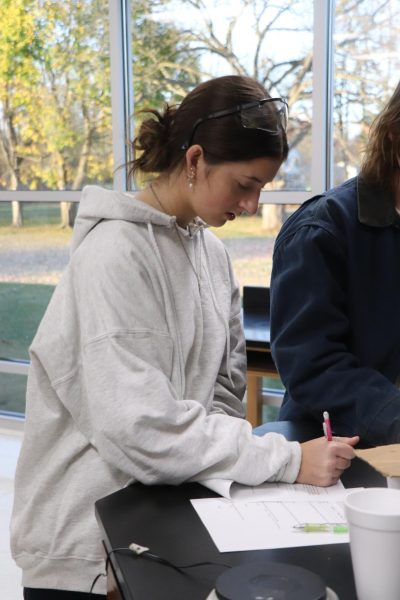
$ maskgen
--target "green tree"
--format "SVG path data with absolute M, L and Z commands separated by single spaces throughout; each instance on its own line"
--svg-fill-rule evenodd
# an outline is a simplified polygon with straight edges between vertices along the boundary
M 166 102 L 172 103 L 180 102 L 190 89 L 200 82 L 200 72 L 198 56 L 191 49 L 191 33 L 161 17 L 168 9 L 168 3 L 164 0 L 135 0 L 132 4 L 132 21 L 133 73 L 135 108 L 140 109 L 146 106 L 159 106 Z
M 82 185 L 92 182 L 111 184 L 113 168 L 112 159 L 109 39 L 109 4 L 107 0 L 65 0 L 61 3 L 54 0 L 0 0 L 1 21 L 0 36 L 0 180 L 0 187 L 12 190 L 81 189 Z M 180 30 L 170 24 L 158 22 L 154 15 L 164 9 L 161 0 L 139 0 L 133 4 L 135 109 L 181 100 L 188 89 L 199 81 L 197 58 L 189 52 L 188 43 Z M 73 222 L 73 203 L 62 203 L 64 226 Z M 23 213 L 19 211 L 20 219 L 13 222 L 20 225 Z
M 30 91 L 35 88 L 38 83 L 38 74 L 35 68 L 35 60 L 40 54 L 40 45 L 35 24 L 34 9 L 34 3 L 23 0 L 0 0 L 1 21 L 0 34 L 0 180 L 1 186 L 11 190 L 18 189 L 23 168 L 25 150 L 34 143 L 29 133 L 22 142 L 21 135 L 21 124 L 24 120 L 26 113 L 32 105 Z M 13 222 L 17 225 L 22 224 L 22 212 L 19 203 L 13 203 Z
M 103 0 L 84 1 L 67 0 L 63 2 L 22 0 L 0 0 L 2 26 L 0 30 L 0 112 L 3 117 L 0 132 L 0 185 L 7 189 L 80 189 L 85 181 L 112 182 L 111 122 L 108 23 L 108 3 Z
M 67 0 L 62 3 L 56 2 L 41 2 L 42 13 L 41 20 L 45 42 L 39 67 L 41 74 L 41 85 L 39 91 L 46 117 L 37 119 L 32 114 L 32 120 L 41 132 L 40 148 L 41 162 L 36 172 L 29 171 L 30 182 L 37 178 L 44 187 L 61 190 L 65 189 L 80 190 L 83 184 L 93 182 L 110 184 L 112 179 L 111 113 L 108 17 L 108 3 L 103 0 L 81 1 Z M 76 204 L 62 203 L 62 225 L 72 225 Z

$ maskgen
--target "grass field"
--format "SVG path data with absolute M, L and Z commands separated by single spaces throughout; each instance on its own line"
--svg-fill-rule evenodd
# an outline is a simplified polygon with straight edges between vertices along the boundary
M 28 348 L 32 340 L 45 309 L 54 290 L 54 286 L 6 283 L 0 283 L 0 358 L 28 359 Z M 25 398 L 26 376 L 0 373 L 0 411 L 16 413 L 25 413 Z
M 54 290 L 54 286 L 11 283 L 0 283 L 0 358 L 28 360 L 28 349 L 47 305 Z
M 66 237 L 70 235 L 70 230 L 60 228 L 60 211 L 58 203 L 25 203 L 23 211 L 24 217 L 24 222 L 23 227 L 17 228 L 11 226 L 11 208 L 9 203 L 0 202 L 0 235 L 10 237 L 21 237 L 25 239 L 31 236 L 43 235 L 53 241 L 58 237 L 60 230 L 65 232 Z M 262 229 L 262 219 L 260 215 L 250 217 L 244 216 L 226 224 L 223 228 L 209 228 L 221 239 L 244 238 L 253 236 L 262 237 L 266 236 Z
M 33 202 L 25 202 L 23 205 L 24 224 L 22 228 L 18 228 L 17 231 L 21 231 L 40 225 L 50 225 L 57 226 L 60 222 L 60 212 L 59 203 L 45 202 L 47 203 Z M 3 227 L 16 230 L 10 226 L 12 220 L 11 203 L 7 202 L 0 202 L 0 229 L 3 234 Z
M 25 400 L 27 377 L 22 375 L 13 375 L 4 373 L 0 373 L 0 379 L 1 383 L 0 390 L 0 412 L 16 415 L 23 414 L 25 413 Z
M 9 205 L 0 201 L 0 358 L 28 359 L 28 349 L 56 284 L 58 279 L 54 279 L 54 285 L 44 285 L 18 280 L 18 258 L 21 254 L 34 256 L 39 250 L 53 254 L 56 249 L 68 247 L 72 230 L 59 228 L 60 215 L 58 204 L 24 204 L 24 226 L 20 228 L 10 227 L 11 213 Z M 264 243 L 269 241 L 272 248 L 273 238 L 267 238 L 261 228 L 262 220 L 260 216 L 238 218 L 224 227 L 213 230 L 226 244 L 231 253 L 236 276 L 242 285 L 268 285 L 271 267 L 271 256 L 263 247 L 254 251 L 248 246 L 257 245 L 257 241 Z M 24 412 L 26 377 L 6 374 L 0 374 L 0 411 L 9 411 Z M 1 281 L 2 255 L 6 261 L 16 254 L 16 273 L 15 282 Z M 281 388 L 280 382 L 276 380 L 266 381 L 264 385 L 273 388 Z

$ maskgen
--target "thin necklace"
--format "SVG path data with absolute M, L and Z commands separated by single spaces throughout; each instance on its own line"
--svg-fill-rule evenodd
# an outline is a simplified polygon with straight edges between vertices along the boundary
M 151 184 L 150 182 L 149 187 L 154 197 L 158 203 L 164 213 L 169 214 L 161 202 L 159 197 L 154 188 L 152 182 Z
M 199 272 L 195 265 L 196 263 L 196 257 L 194 264 L 185 245 L 185 243 L 181 236 L 181 235 L 178 228 L 175 223 L 175 227 L 178 238 L 181 245 L 183 249 L 191 268 L 195 275 L 198 283 L 199 289 L 200 287 Z M 193 247 L 194 251 L 195 253 L 195 247 L 194 249 Z
M 175 223 L 175 227 L 178 238 L 181 245 L 192 270 L 195 275 L 198 284 L 199 290 L 200 288 L 199 273 L 190 257 L 188 250 L 186 249 L 184 241 L 183 241 L 176 222 Z M 149 186 L 152 193 L 164 213 L 168 214 L 165 208 L 161 202 L 159 197 L 154 188 L 152 183 L 150 183 Z

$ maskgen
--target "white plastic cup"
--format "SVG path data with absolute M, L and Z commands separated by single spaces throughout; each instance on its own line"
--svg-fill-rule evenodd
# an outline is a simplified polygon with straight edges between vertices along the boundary
M 396 489 L 400 489 L 400 477 L 398 476 L 389 476 L 385 479 L 387 479 L 387 487 L 389 488 Z
M 400 596 L 400 490 L 385 488 L 367 488 L 348 495 L 345 500 L 345 513 L 349 525 L 350 547 L 354 575 L 358 600 L 399 600 Z

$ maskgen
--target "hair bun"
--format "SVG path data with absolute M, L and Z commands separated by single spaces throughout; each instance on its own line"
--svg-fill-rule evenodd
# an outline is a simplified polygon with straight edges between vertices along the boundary
M 169 168 L 169 160 L 168 143 L 170 136 L 171 127 L 173 123 L 173 119 L 176 109 L 167 105 L 162 113 L 153 109 L 142 111 L 153 116 L 146 119 L 141 123 L 138 134 L 133 143 L 133 147 L 136 158 L 137 167 L 145 173 L 160 172 Z

